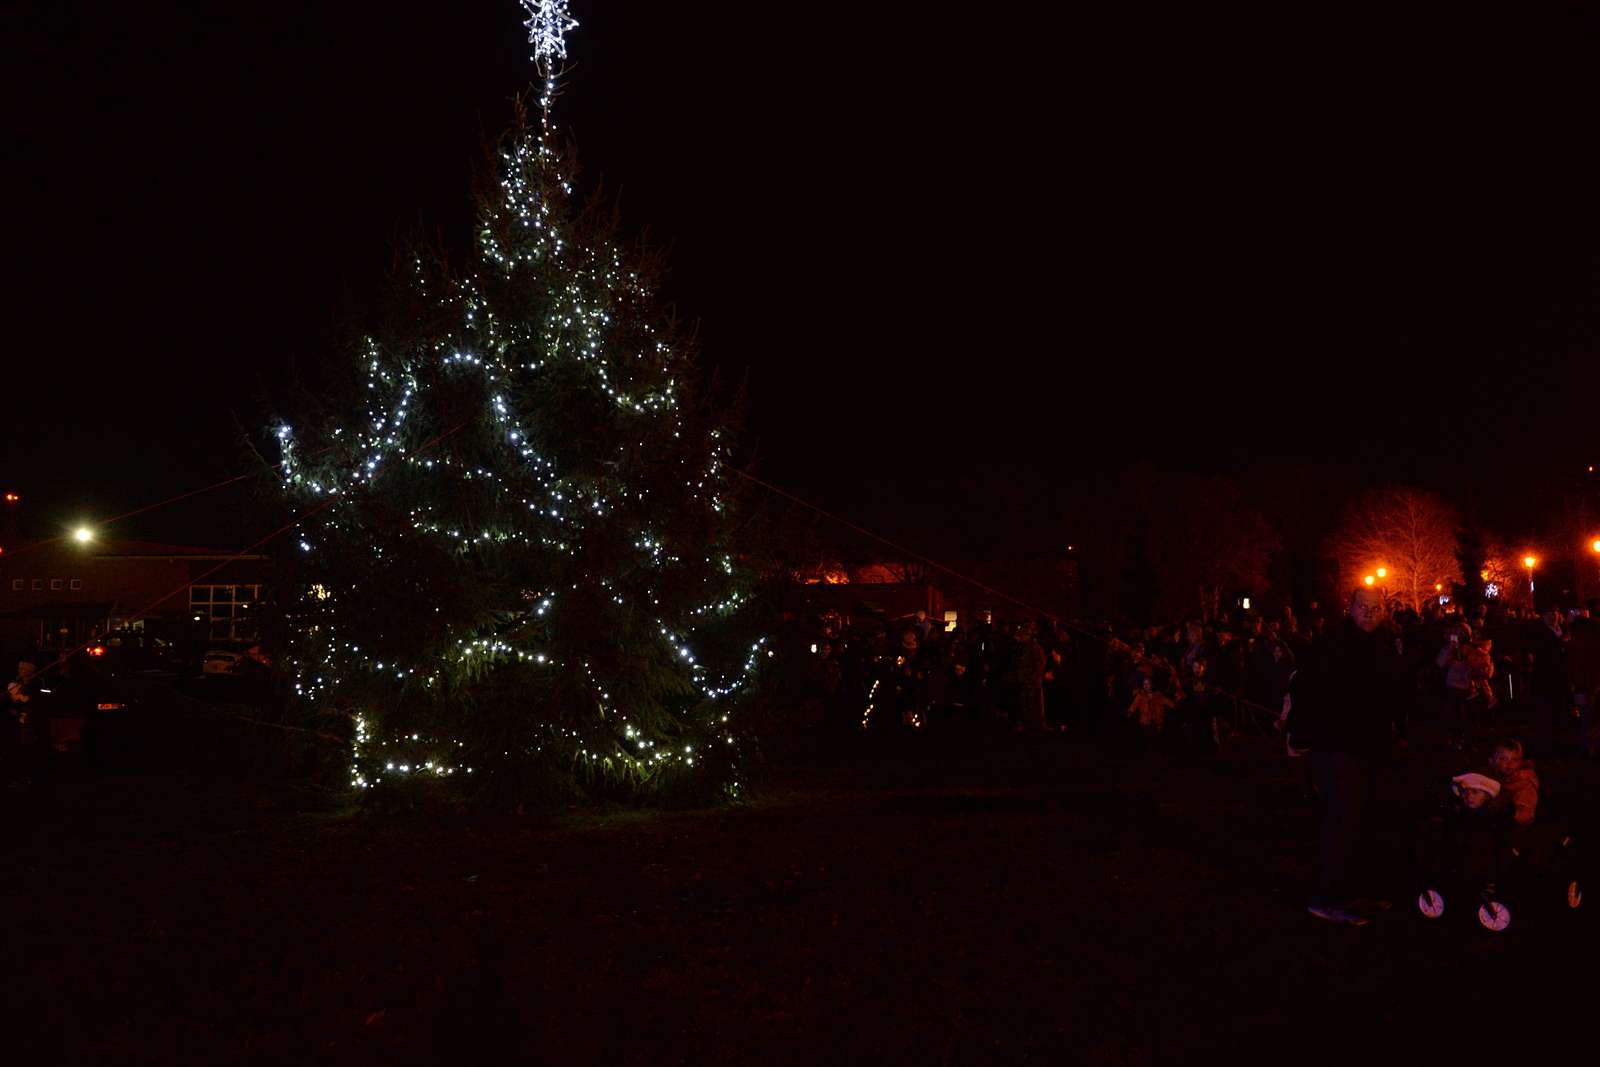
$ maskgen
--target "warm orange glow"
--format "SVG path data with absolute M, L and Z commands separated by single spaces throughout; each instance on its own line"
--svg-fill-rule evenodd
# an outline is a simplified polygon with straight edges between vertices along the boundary
M 1377 578 L 1382 579 L 1387 578 L 1387 568 L 1383 567 L 1379 567 L 1376 571 Z
M 1530 569 L 1534 567 L 1537 561 L 1533 555 L 1528 555 L 1523 558 L 1524 565 Z
M 1366 575 L 1363 579 L 1365 585 L 1370 586 L 1374 585 L 1376 579 L 1371 575 Z
M 88 652 L 91 657 L 102 657 L 105 653 L 105 648 L 99 645 L 89 647 Z
M 13 492 L 9 492 L 4 495 L 5 502 L 10 503 L 14 503 L 19 501 L 20 499 L 19 495 Z
M 1596 538 L 1593 542 L 1591 547 L 1596 553 L 1600 553 L 1600 538 Z M 4 551 L 1 548 L 0 551 Z
M 1436 583 L 1435 588 L 1437 592 L 1442 592 L 1442 583 Z

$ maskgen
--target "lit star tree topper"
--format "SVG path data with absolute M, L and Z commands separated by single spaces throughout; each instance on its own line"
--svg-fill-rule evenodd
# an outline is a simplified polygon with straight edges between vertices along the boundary
M 529 32 L 529 43 L 533 45 L 533 60 L 542 74 L 548 79 L 554 76 L 555 60 L 564 61 L 566 57 L 565 33 L 577 27 L 578 23 L 569 13 L 567 0 L 519 0 L 530 16 L 524 23 Z

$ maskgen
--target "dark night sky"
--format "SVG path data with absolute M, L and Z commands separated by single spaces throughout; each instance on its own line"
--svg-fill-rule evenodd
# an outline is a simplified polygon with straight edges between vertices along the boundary
M 751 376 L 750 438 L 767 476 L 900 533 L 981 512 L 984 496 L 1033 483 L 1028 499 L 1068 501 L 1099 472 L 1136 458 L 1187 467 L 1306 466 L 1346 480 L 1394 476 L 1477 496 L 1494 518 L 1511 521 L 1530 471 L 1593 462 L 1600 283 L 1600 155 L 1593 124 L 1600 21 L 1590 8 L 1398 15 L 1386 5 L 1137 8 L 1084 17 L 1049 4 L 985 9 L 866 4 L 835 26 L 837 7 L 574 1 L 573 69 L 557 117 L 577 135 L 587 179 L 621 191 L 626 221 L 671 244 L 679 311 L 700 321 L 704 359 L 730 379 Z M 331 351 L 338 319 L 369 304 L 398 236 L 419 221 L 463 247 L 479 138 L 504 126 L 511 96 L 532 80 L 514 0 L 411 6 L 352 0 L 133 5 L 60 0 L 9 14 L 3 171 L 6 261 L 4 480 L 26 494 L 34 526 L 128 509 L 238 471 L 233 424 L 260 425 L 259 397 Z M 237 507 L 231 497 L 153 517 L 124 532 L 173 538 Z

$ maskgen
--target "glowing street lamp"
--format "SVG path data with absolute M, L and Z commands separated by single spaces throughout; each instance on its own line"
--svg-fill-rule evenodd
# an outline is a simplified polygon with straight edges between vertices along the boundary
M 1369 575 L 1364 576 L 1363 581 L 1366 586 L 1370 587 L 1374 585 L 1376 580 L 1374 576 L 1369 574 Z
M 1376 569 L 1376 577 L 1381 580 L 1386 578 L 1388 572 L 1386 567 L 1381 567 L 1381 566 Z
M 1600 538 L 1596 538 L 1592 543 L 1591 548 L 1595 553 L 1600 554 Z
M 1529 577 L 1530 595 L 1535 591 L 1534 574 L 1534 568 L 1537 562 L 1536 557 L 1530 554 L 1523 557 L 1523 562 L 1529 573 Z
M 73 533 L 74 539 L 81 544 L 90 542 L 94 536 L 93 531 L 86 526 L 79 526 Z

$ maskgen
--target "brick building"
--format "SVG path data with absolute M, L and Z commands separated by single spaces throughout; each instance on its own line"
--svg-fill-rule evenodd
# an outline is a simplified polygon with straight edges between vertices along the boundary
M 262 555 L 240 555 L 222 550 L 132 541 L 77 541 L 56 540 L 6 546 L 0 554 L 0 641 L 13 648 L 70 649 L 100 633 L 122 629 L 159 633 L 166 640 L 186 646 L 250 643 L 258 639 L 258 619 L 269 561 Z

